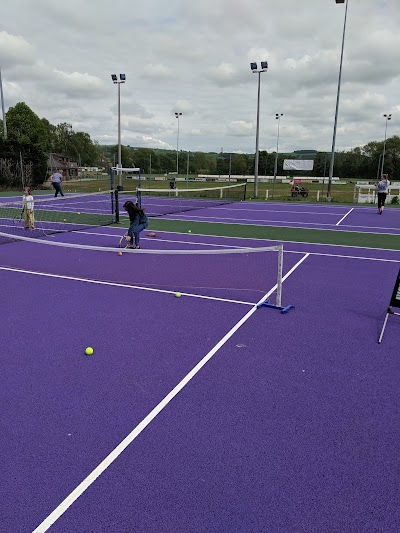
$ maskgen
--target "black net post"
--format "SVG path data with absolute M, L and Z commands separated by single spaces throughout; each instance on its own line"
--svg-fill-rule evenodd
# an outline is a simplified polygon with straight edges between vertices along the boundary
M 142 208 L 142 197 L 140 189 L 137 189 L 137 207 Z
M 118 223 L 120 222 L 119 202 L 119 190 L 117 189 L 115 189 L 114 194 L 114 208 L 115 222 Z

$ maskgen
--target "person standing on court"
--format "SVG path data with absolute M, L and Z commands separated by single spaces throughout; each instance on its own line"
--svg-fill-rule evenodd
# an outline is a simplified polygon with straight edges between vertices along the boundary
M 383 173 L 381 179 L 378 183 L 376 189 L 377 194 L 378 198 L 378 214 L 382 214 L 383 212 L 386 199 L 387 195 L 389 182 L 388 179 L 388 175 Z
M 23 214 L 25 225 L 25 229 L 31 230 L 35 230 L 34 223 L 34 199 L 32 195 L 31 196 L 31 191 L 30 187 L 24 187 L 23 196 Z
M 63 197 L 64 193 L 62 189 L 61 184 L 63 178 L 62 173 L 58 170 L 60 169 L 56 169 L 56 172 L 52 174 L 51 178 L 51 182 L 53 187 L 55 190 L 55 195 L 53 196 L 57 197 L 59 192 Z

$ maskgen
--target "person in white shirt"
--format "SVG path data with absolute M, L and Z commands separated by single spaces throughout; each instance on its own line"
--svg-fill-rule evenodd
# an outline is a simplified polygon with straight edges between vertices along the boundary
M 381 179 L 378 183 L 376 188 L 378 199 L 378 214 L 382 214 L 383 212 L 386 199 L 387 195 L 389 182 L 388 179 L 388 175 L 383 173 Z
M 34 224 L 34 199 L 31 193 L 31 189 L 25 186 L 23 196 L 23 213 L 25 225 L 25 229 L 31 230 L 35 229 Z

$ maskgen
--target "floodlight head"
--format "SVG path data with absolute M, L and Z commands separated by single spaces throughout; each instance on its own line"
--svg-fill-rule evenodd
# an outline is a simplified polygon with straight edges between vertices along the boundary
M 176 118 L 177 118 L 182 115 L 182 112 L 175 112 L 175 114 Z
M 345 3 L 345 0 L 336 0 L 336 4 L 341 4 Z
M 255 62 L 251 62 L 253 63 L 250 63 L 251 70 L 253 71 L 257 71 L 257 63 Z
M 124 82 L 125 80 L 126 82 L 126 75 L 124 74 L 120 74 L 120 80 Z
M 116 74 L 111 74 L 112 81 L 115 83 L 117 82 L 117 78 Z
M 268 69 L 268 62 L 266 61 L 262 61 L 261 64 L 261 68 L 264 70 Z

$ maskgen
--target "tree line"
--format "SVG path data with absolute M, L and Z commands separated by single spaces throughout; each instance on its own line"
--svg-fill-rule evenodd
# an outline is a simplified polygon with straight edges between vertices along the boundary
M 39 118 L 23 101 L 8 109 L 6 114 L 7 128 L 7 139 L 0 137 L 0 187 L 5 188 L 21 187 L 21 174 L 32 187 L 40 186 L 48 177 L 47 163 L 49 154 L 54 153 L 65 155 L 80 166 L 96 166 L 108 168 L 117 164 L 118 146 L 100 145 L 91 139 L 89 133 L 73 130 L 72 124 L 64 123 L 53 125 L 45 118 Z M 178 171 L 182 175 L 190 174 L 237 175 L 254 175 L 255 154 L 235 153 L 212 153 L 179 151 L 178 158 L 175 150 L 164 150 L 121 146 L 121 161 L 123 167 L 140 167 L 143 174 L 164 174 Z M 334 176 L 349 180 L 373 180 L 379 176 L 384 146 L 384 141 L 372 141 L 364 146 L 345 151 L 335 153 Z M 400 179 L 400 137 L 394 136 L 387 139 L 385 147 L 384 168 L 391 180 Z M 303 159 L 314 159 L 314 169 L 306 172 L 307 176 L 316 177 L 328 176 L 329 171 L 330 153 L 317 152 L 311 156 L 306 154 L 302 155 Z M 259 177 L 274 175 L 275 152 L 259 151 Z M 296 154 L 283 154 L 278 154 L 278 175 L 287 175 L 287 171 L 283 171 L 283 160 L 299 158 Z M 292 172 L 291 177 L 302 176 L 305 172 Z M 0 119 L 1 132 L 4 127 Z

